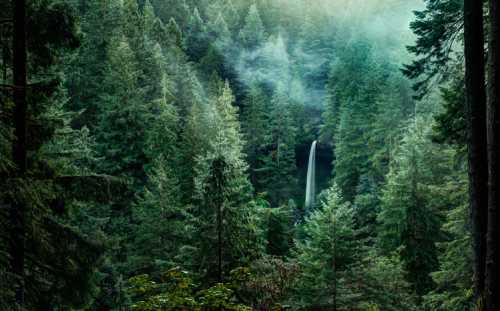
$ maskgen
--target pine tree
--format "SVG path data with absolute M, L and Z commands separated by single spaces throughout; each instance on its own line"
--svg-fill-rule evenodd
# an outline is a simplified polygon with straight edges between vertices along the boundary
M 366 138 L 368 134 L 368 124 L 365 123 L 366 117 L 366 106 L 359 99 L 353 101 L 349 107 L 343 107 L 341 110 L 339 126 L 335 137 L 336 144 L 335 148 L 334 179 L 341 190 L 346 200 L 353 202 L 356 196 L 356 192 L 361 176 L 367 172 L 368 158 L 368 151 L 366 147 Z
M 278 208 L 273 208 L 268 210 L 267 221 L 267 230 L 266 234 L 267 246 L 267 254 L 274 256 L 283 257 L 287 256 L 293 244 L 294 228 L 294 213 L 296 209 L 294 202 L 291 199 L 289 203 Z
M 375 61 L 371 45 L 364 40 L 357 40 L 347 46 L 340 54 L 340 58 L 332 67 L 328 84 L 329 104 L 324 114 L 328 122 L 323 129 L 323 136 L 332 137 L 334 145 L 334 180 L 342 191 L 344 199 L 353 202 L 356 196 L 356 192 L 361 176 L 369 174 L 371 170 L 369 159 L 371 153 L 376 148 L 370 149 L 368 144 L 373 134 L 372 129 L 376 119 L 377 102 L 382 93 L 381 89 L 385 82 L 384 69 Z
M 155 272 L 164 270 L 181 263 L 178 257 L 182 245 L 189 243 L 189 213 L 180 205 L 178 183 L 169 164 L 161 155 L 155 162 L 148 177 L 148 183 L 144 192 L 133 209 L 133 216 L 137 223 L 133 244 L 131 248 L 132 252 L 130 261 L 133 271 Z
M 231 269 L 246 263 L 252 258 L 259 255 L 256 227 L 251 216 L 253 212 L 250 202 L 252 189 L 246 174 L 247 166 L 242 153 L 243 143 L 236 109 L 233 105 L 234 98 L 227 82 L 213 103 L 212 127 L 209 150 L 197 157 L 197 175 L 195 180 L 196 192 L 196 201 L 199 205 L 196 222 L 198 245 L 198 249 L 196 257 L 200 263 L 199 272 L 206 281 L 221 281 L 226 277 Z
M 468 192 L 467 185 L 467 178 L 465 173 L 465 169 L 461 168 L 454 174 L 449 176 L 446 181 L 440 189 L 443 198 L 448 201 L 452 208 L 446 214 L 446 221 L 443 225 L 442 229 L 445 235 L 445 240 L 438 244 L 440 250 L 439 261 L 439 269 L 432 273 L 432 278 L 436 284 L 436 288 L 424 297 L 424 303 L 426 307 L 432 310 L 473 310 L 472 287 L 472 239 L 469 224 L 469 217 L 467 201 Z
M 201 59 L 205 54 L 208 48 L 208 40 L 207 29 L 205 23 L 200 14 L 198 8 L 195 8 L 190 16 L 189 22 L 187 28 L 187 32 L 185 40 L 186 44 L 186 49 L 187 53 L 192 59 L 197 60 Z
M 348 203 L 343 203 L 338 187 L 334 186 L 326 191 L 325 197 L 321 204 L 321 208 L 313 212 L 307 219 L 304 225 L 304 232 L 305 236 L 303 240 L 296 240 L 296 258 L 302 271 L 298 282 L 296 304 L 304 306 L 322 306 L 332 308 L 332 310 L 348 310 L 350 293 L 349 278 L 349 271 L 354 259 L 356 252 L 354 237 L 354 221 L 352 211 Z
M 244 26 L 241 30 L 239 36 L 242 43 L 244 47 L 251 50 L 256 48 L 263 44 L 267 36 L 265 28 L 260 17 L 257 5 L 253 4 L 249 9 L 248 13 L 246 17 Z
M 14 94 L 9 100 L 2 91 L 2 110 L 8 117 L 2 115 L 2 128 L 8 128 L 6 145 L 13 149 L 7 153 L 6 169 L 2 174 L 3 181 L 0 186 L 1 222 L 0 242 L 2 254 L 9 260 L 0 260 L 1 279 L 11 286 L 0 294 L 0 305 L 6 309 L 48 309 L 55 305 L 68 309 L 85 307 L 91 299 L 94 278 L 93 274 L 102 250 L 101 245 L 81 235 L 79 231 L 66 225 L 66 214 L 75 200 L 93 200 L 91 181 L 103 181 L 97 177 L 87 175 L 77 167 L 70 167 L 67 162 L 85 160 L 85 146 L 76 145 L 78 139 L 86 140 L 84 131 L 74 131 L 68 126 L 72 117 L 62 109 L 67 101 L 62 83 L 65 78 L 63 72 L 63 61 L 79 44 L 76 28 L 76 19 L 67 3 L 16 1 L 9 12 L 14 23 L 13 31 L 8 36 L 12 42 L 13 62 L 8 71 L 12 73 Z M 47 28 L 60 30 L 56 32 L 46 32 Z M 75 191 L 75 185 L 85 185 Z
M 415 81 L 413 88 L 417 91 L 417 95 L 420 99 L 431 91 L 430 87 L 435 80 L 442 82 L 446 75 L 441 75 L 447 71 L 447 66 L 451 60 L 450 53 L 453 49 L 447 48 L 451 45 L 453 45 L 456 38 L 463 29 L 463 1 L 459 0 L 448 0 L 444 1 L 426 1 L 426 8 L 420 11 L 415 11 L 415 19 L 409 26 L 417 36 L 416 44 L 408 47 L 409 52 L 413 53 L 417 58 L 409 64 L 404 67 L 404 74 Z
M 265 147 L 265 141 L 268 125 L 267 96 L 259 85 L 253 83 L 250 88 L 243 104 L 243 110 L 242 119 L 243 131 L 246 142 L 245 151 L 251 168 L 256 168 L 258 165 L 259 156 Z M 251 171 L 252 183 L 257 184 L 256 172 Z M 258 188 L 258 191 L 263 190 Z
M 104 91 L 102 81 L 107 73 L 106 68 L 109 63 L 109 55 L 108 51 L 113 37 L 116 36 L 119 30 L 121 6 L 115 1 L 94 1 L 88 3 L 82 15 L 81 29 L 85 35 L 75 56 L 71 59 L 67 73 L 67 77 L 65 85 L 68 91 L 70 102 L 70 108 L 75 111 L 82 111 L 73 121 L 76 126 L 86 126 L 92 130 L 97 125 L 99 116 L 101 112 L 101 95 Z
M 110 52 L 110 66 L 104 82 L 106 93 L 102 95 L 104 107 L 98 129 L 99 134 L 98 138 L 100 154 L 105 158 L 101 163 L 102 171 L 115 176 L 129 177 L 136 186 L 145 180 L 143 165 L 146 161 L 144 153 L 145 127 L 150 117 L 150 109 L 143 100 L 144 92 L 139 86 L 140 68 L 128 43 L 124 37 L 117 37 Z
M 439 149 L 429 141 L 429 126 L 425 126 L 424 120 L 418 119 L 409 127 L 407 135 L 403 138 L 401 148 L 393 157 L 386 184 L 383 191 L 381 212 L 378 217 L 380 222 L 379 237 L 383 249 L 387 251 L 393 251 L 402 246 L 401 259 L 408 274 L 407 277 L 417 294 L 421 297 L 435 287 L 430 274 L 438 268 L 438 251 L 436 243 L 442 239 L 442 233 L 440 229 L 442 220 L 441 214 L 445 206 L 435 193 L 436 186 L 442 184 L 442 177 L 450 173 L 450 153 Z
M 149 35 L 153 33 L 155 28 L 156 19 L 157 19 L 153 6 L 149 0 L 146 0 L 143 7 L 142 12 L 143 17 L 144 21 L 144 32 Z
M 277 206 L 284 204 L 291 198 L 296 190 L 296 158 L 295 160 L 296 128 L 290 110 L 289 99 L 283 86 L 280 86 L 276 91 L 273 97 L 271 105 L 272 105 L 269 115 L 270 124 L 266 139 L 267 147 L 267 153 L 263 157 L 261 166 L 256 167 L 257 177 L 261 183 L 261 189 L 266 189 L 269 193 L 269 198 L 272 205 Z

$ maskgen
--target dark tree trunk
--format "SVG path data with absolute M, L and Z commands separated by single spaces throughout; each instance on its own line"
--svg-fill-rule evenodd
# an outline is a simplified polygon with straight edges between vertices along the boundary
M 213 163 L 214 185 L 215 195 L 213 203 L 216 210 L 217 242 L 217 279 L 219 283 L 223 283 L 223 259 L 224 245 L 223 232 L 224 210 L 224 190 L 225 186 L 224 177 L 224 168 L 225 164 L 223 159 L 216 159 Z
M 486 239 L 487 227 L 487 202 L 488 198 L 487 175 L 487 158 L 486 107 L 485 72 L 484 47 L 483 11 L 482 1 L 472 0 L 464 0 L 464 33 L 466 73 L 465 72 L 466 89 L 467 123 L 468 123 L 467 133 L 470 191 L 470 206 L 474 248 L 474 297 L 476 302 L 483 296 L 485 280 Z
M 499 165 L 499 142 L 500 120 L 498 112 L 499 104 L 499 97 L 500 77 L 498 73 L 500 44 L 499 31 L 499 27 L 500 17 L 498 0 L 489 0 L 490 16 L 490 26 L 488 66 L 488 106 L 487 110 L 488 120 L 487 124 L 488 134 L 488 156 L 489 186 L 488 217 L 488 229 L 486 271 L 486 309 L 489 311 L 500 310 L 500 281 L 499 277 L 500 267 L 499 236 L 500 230 L 498 229 L 499 223 L 498 205 Z
M 217 229 L 218 243 L 217 241 L 218 247 L 218 276 L 218 282 L 221 283 L 223 278 L 222 277 L 222 248 L 223 250 L 222 243 L 222 204 L 220 204 L 217 208 Z
M 15 105 L 14 112 L 14 128 L 15 140 L 13 143 L 13 158 L 17 168 L 16 178 L 24 178 L 26 170 L 27 155 L 26 146 L 26 119 L 27 107 L 26 96 L 27 74 L 26 32 L 25 25 L 26 13 L 25 0 L 15 0 L 13 7 L 13 75 L 14 82 L 13 99 Z M 10 213 L 11 226 L 9 252 L 11 269 L 16 278 L 14 286 L 16 301 L 20 306 L 24 306 L 24 262 L 25 240 L 25 203 L 17 201 L 12 206 Z
M 6 85 L 7 82 L 7 71 L 8 55 L 7 48 L 5 45 L 2 50 L 2 74 L 3 80 Z

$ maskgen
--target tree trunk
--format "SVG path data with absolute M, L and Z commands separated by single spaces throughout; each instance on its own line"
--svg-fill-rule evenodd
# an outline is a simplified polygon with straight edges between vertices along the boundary
M 500 285 L 499 281 L 500 263 L 500 253 L 498 247 L 500 231 L 498 229 L 499 224 L 498 203 L 498 197 L 499 155 L 500 157 L 498 140 L 500 128 L 500 121 L 498 112 L 499 102 L 498 96 L 500 84 L 498 70 L 500 56 L 498 53 L 500 49 L 499 27 L 500 17 L 498 0 L 489 0 L 490 18 L 490 26 L 488 68 L 488 103 L 487 107 L 488 157 L 489 186 L 488 217 L 489 222 L 488 227 L 487 252 L 486 269 L 486 307 L 487 311 L 500 310 Z
M 7 46 L 4 46 L 2 50 L 2 75 L 4 84 L 8 83 L 7 82 L 7 73 L 8 59 Z
M 27 74 L 26 29 L 25 30 L 26 8 L 26 4 L 25 0 L 15 0 L 13 7 L 13 76 L 14 81 L 13 100 L 15 105 L 14 112 L 14 130 L 15 140 L 13 143 L 13 158 L 17 168 L 16 177 L 23 179 L 26 171 L 27 154 L 26 147 L 26 119 L 27 107 L 26 96 Z M 9 250 L 11 271 L 16 278 L 14 284 L 15 295 L 16 301 L 20 306 L 24 306 L 24 262 L 25 240 L 25 204 L 16 200 L 16 203 L 12 205 L 10 212 L 11 225 Z
M 333 264 L 332 268 L 333 274 L 333 279 L 332 300 L 332 311 L 337 311 L 337 289 L 338 285 L 337 270 L 337 250 L 336 246 L 337 242 L 336 235 L 336 220 L 333 216 L 332 222 L 333 226 L 332 234 L 333 232 Z
M 486 239 L 487 227 L 487 202 L 488 198 L 487 181 L 487 160 L 486 110 L 485 71 L 484 48 L 483 11 L 482 1 L 472 0 L 464 0 L 464 26 L 465 60 L 466 70 L 465 74 L 466 84 L 467 132 L 470 192 L 470 208 L 474 247 L 474 298 L 476 302 L 483 296 L 485 279 Z
M 224 205 L 224 188 L 225 186 L 223 173 L 225 164 L 223 159 L 216 159 L 213 164 L 213 170 L 215 185 L 215 195 L 214 204 L 216 209 L 217 227 L 217 278 L 219 283 L 223 283 L 223 252 L 224 242 L 223 237 Z
M 217 205 L 217 229 L 218 243 L 217 241 L 218 247 L 218 282 L 221 283 L 222 281 L 222 204 Z

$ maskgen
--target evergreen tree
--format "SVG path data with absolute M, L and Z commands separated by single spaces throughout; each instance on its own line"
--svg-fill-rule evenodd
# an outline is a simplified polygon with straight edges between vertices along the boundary
M 358 99 L 353 101 L 349 107 L 341 108 L 340 121 L 335 140 L 337 141 L 335 148 L 334 179 L 342 191 L 345 199 L 351 202 L 355 199 L 357 189 L 361 176 L 367 172 L 368 168 L 368 154 L 369 150 L 366 147 L 366 138 L 368 135 L 368 124 L 363 121 L 367 118 L 365 104 Z
M 450 152 L 443 152 L 429 141 L 429 126 L 424 125 L 424 120 L 418 119 L 409 127 L 408 132 L 402 141 L 401 147 L 393 157 L 382 198 L 382 209 L 379 215 L 380 226 L 379 231 L 379 237 L 382 247 L 387 251 L 393 251 L 401 247 L 401 257 L 405 269 L 408 273 L 407 277 L 418 295 L 423 296 L 435 287 L 430 274 L 438 268 L 438 251 L 436 243 L 442 239 L 442 233 L 440 229 L 442 218 L 442 212 L 446 206 L 435 193 L 437 185 L 442 184 L 442 177 L 450 173 Z
M 91 130 L 96 127 L 101 111 L 101 94 L 105 91 L 102 82 L 107 72 L 107 68 L 109 65 L 109 55 L 108 51 L 113 37 L 116 36 L 120 28 L 120 16 L 121 8 L 117 1 L 94 1 L 88 3 L 82 14 L 81 30 L 85 35 L 77 52 L 70 60 L 67 72 L 66 86 L 70 101 L 70 109 L 81 112 L 73 121 L 76 126 L 86 126 Z
M 462 168 L 455 176 L 451 175 L 441 189 L 443 197 L 450 201 L 450 205 L 454 207 L 447 212 L 446 219 L 442 229 L 445 235 L 445 241 L 438 244 L 440 250 L 439 263 L 439 269 L 432 273 L 432 277 L 437 287 L 423 298 L 426 307 L 432 310 L 473 310 L 472 297 L 472 242 L 469 224 L 470 223 L 467 203 L 467 179 Z
M 239 36 L 242 43 L 244 47 L 251 50 L 260 46 L 265 41 L 267 36 L 265 28 L 260 17 L 258 9 L 256 4 L 253 4 L 250 8 L 246 17 L 244 26 L 241 30 Z
M 150 108 L 143 100 L 144 92 L 139 86 L 140 70 L 132 50 L 124 37 L 119 37 L 114 40 L 110 55 L 110 63 L 104 84 L 107 92 L 103 94 L 103 111 L 99 124 L 99 134 L 98 138 L 100 154 L 105 158 L 100 164 L 102 171 L 112 175 L 132 178 L 131 182 L 137 186 L 145 180 L 143 165 L 146 161 L 144 153 L 145 127 L 150 119 Z
M 196 201 L 199 205 L 195 224 L 198 229 L 195 236 L 198 240 L 196 257 L 199 262 L 199 272 L 204 279 L 209 282 L 217 281 L 221 282 L 228 274 L 230 270 L 246 263 L 252 258 L 259 256 L 261 246 L 257 238 L 256 225 L 252 223 L 253 219 L 251 215 L 255 212 L 250 203 L 252 188 L 246 175 L 247 165 L 242 155 L 243 143 L 236 107 L 233 106 L 234 97 L 227 82 L 219 92 L 219 96 L 214 100 L 211 118 L 212 134 L 209 149 L 197 157 L 197 175 L 195 180 L 196 192 Z
M 63 107 L 67 100 L 62 84 L 65 78 L 63 71 L 63 61 L 79 44 L 75 17 L 68 4 L 49 1 L 36 2 L 16 1 L 5 12 L 14 24 L 9 36 L 12 46 L 12 67 L 7 70 L 4 63 L 4 87 L 13 88 L 7 92 L 2 91 L 2 124 L 3 148 L 11 148 L 2 161 L 2 182 L 0 186 L 1 224 L 0 239 L 1 253 L 6 257 L 0 261 L 1 279 L 10 286 L 0 294 L 0 305 L 7 310 L 50 309 L 53 305 L 68 309 L 85 307 L 92 298 L 95 281 L 93 273 L 103 250 L 99 242 L 88 239 L 77 230 L 66 225 L 66 214 L 75 200 L 92 200 L 97 187 L 102 186 L 103 178 L 87 175 L 88 171 L 80 169 L 88 159 L 87 132 L 69 129 L 72 116 L 65 113 Z M 46 28 L 59 30 L 47 33 Z
M 242 119 L 243 131 L 246 141 L 245 152 L 247 155 L 249 163 L 252 169 L 258 167 L 259 156 L 265 147 L 265 140 L 268 127 L 268 109 L 267 97 L 261 87 L 254 83 L 250 88 L 243 104 L 243 110 Z M 252 182 L 257 185 L 257 174 L 253 171 L 251 171 Z M 263 189 L 257 188 L 258 192 Z
M 295 157 L 296 133 L 296 128 L 291 113 L 289 100 L 283 85 L 276 90 L 272 100 L 269 116 L 270 121 L 269 128 L 266 139 L 267 147 L 267 152 L 262 159 L 262 165 L 257 168 L 259 183 L 262 183 L 261 189 L 268 189 L 270 202 L 275 206 L 286 203 L 296 190 L 297 183 L 296 178 L 296 161 Z
M 205 23 L 200 14 L 198 8 L 195 8 L 190 16 L 189 22 L 187 28 L 187 34 L 185 40 L 186 44 L 186 48 L 187 54 L 195 60 L 201 59 L 206 52 L 208 48 L 208 40 L 207 29 Z
M 321 204 L 321 208 L 315 211 L 308 217 L 304 226 L 304 240 L 296 240 L 296 257 L 302 272 L 298 282 L 296 304 L 304 306 L 314 307 L 327 306 L 335 310 L 349 310 L 350 306 L 351 287 L 350 282 L 350 268 L 354 260 L 356 249 L 354 238 L 353 215 L 348 203 L 343 203 L 338 187 L 334 186 L 326 191 L 325 197 Z
M 436 80 L 442 82 L 446 75 L 447 67 L 451 59 L 450 53 L 453 49 L 448 47 L 455 44 L 456 39 L 463 30 L 463 0 L 434 1 L 426 1 L 426 8 L 420 11 L 415 11 L 415 19 L 409 26 L 417 36 L 416 44 L 408 47 L 409 52 L 418 57 L 411 64 L 405 65 L 404 72 L 409 78 L 416 80 L 414 88 L 417 93 L 417 97 L 421 98 L 431 91 L 432 82 Z
M 266 234 L 267 246 L 267 254 L 274 256 L 284 257 L 287 256 L 293 244 L 294 228 L 294 213 L 296 208 L 294 203 L 291 199 L 289 203 L 278 208 L 273 208 L 268 210 L 267 221 L 267 230 Z
M 189 215 L 180 203 L 178 182 L 164 157 L 156 160 L 149 176 L 148 183 L 144 192 L 133 209 L 133 215 L 137 223 L 132 249 L 131 264 L 133 271 L 157 272 L 176 265 L 181 262 L 177 257 L 180 253 L 181 246 L 190 242 L 189 235 Z

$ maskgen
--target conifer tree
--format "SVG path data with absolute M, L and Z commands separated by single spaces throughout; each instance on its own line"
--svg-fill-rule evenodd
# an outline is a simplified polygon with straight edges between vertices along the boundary
M 208 39 L 207 28 L 205 22 L 202 18 L 198 9 L 196 6 L 190 16 L 187 28 L 186 39 L 185 37 L 186 47 L 186 53 L 190 56 L 195 60 L 201 59 L 205 54 L 207 50 L 208 46 Z
M 473 310 L 472 287 L 472 276 L 473 272 L 472 263 L 472 238 L 469 226 L 469 217 L 467 201 L 468 190 L 465 169 L 461 168 L 456 173 L 448 177 L 440 190 L 444 199 L 448 201 L 453 208 L 446 212 L 446 222 L 443 223 L 442 229 L 445 237 L 444 241 L 438 244 L 440 252 L 439 259 L 439 269 L 432 273 L 432 277 L 437 286 L 424 297 L 424 305 L 431 310 Z
M 134 271 L 140 271 L 157 272 L 171 267 L 180 263 L 179 256 L 181 246 L 189 243 L 189 215 L 180 203 L 178 182 L 170 165 L 161 155 L 154 163 L 148 178 L 148 183 L 144 192 L 139 199 L 137 204 L 133 208 L 133 216 L 137 223 L 132 247 L 131 266 Z
M 76 54 L 70 61 L 67 72 L 68 76 L 65 85 L 68 90 L 70 110 L 82 112 L 72 121 L 78 126 L 86 126 L 91 130 L 95 128 L 101 112 L 101 95 L 104 91 L 102 81 L 107 73 L 106 68 L 109 63 L 109 55 L 108 51 L 113 37 L 116 36 L 120 29 L 120 16 L 121 8 L 117 1 L 92 1 L 87 4 L 86 8 L 82 14 L 81 28 L 85 36 Z
M 276 206 L 286 203 L 296 190 L 296 160 L 295 156 L 296 132 L 297 131 L 291 114 L 289 99 L 283 86 L 279 86 L 273 97 L 271 110 L 269 116 L 270 121 L 269 128 L 266 139 L 267 147 L 267 152 L 262 159 L 262 165 L 257 168 L 258 178 L 262 184 L 262 188 L 269 189 L 269 198 L 271 203 Z
M 347 310 L 350 293 L 349 278 L 349 271 L 354 259 L 356 252 L 354 237 L 354 221 L 352 211 L 348 203 L 343 203 L 338 187 L 334 186 L 327 190 L 320 208 L 313 212 L 307 219 L 303 229 L 305 236 L 303 240 L 296 240 L 296 257 L 302 272 L 298 282 L 297 294 L 297 305 L 313 307 L 318 306 L 330 307 L 334 310 Z
M 408 132 L 402 141 L 401 148 L 393 157 L 386 184 L 383 191 L 381 212 L 378 218 L 380 222 L 379 237 L 383 249 L 387 251 L 393 251 L 402 246 L 401 257 L 405 269 L 408 273 L 407 277 L 417 293 L 420 297 L 427 293 L 434 288 L 434 282 L 429 274 L 438 268 L 438 251 L 436 243 L 442 239 L 442 233 L 440 229 L 442 221 L 443 202 L 434 195 L 434 186 L 442 183 L 443 176 L 450 173 L 450 153 L 439 150 L 429 140 L 429 127 L 424 125 L 425 120 L 417 119 L 414 124 L 410 125 Z
M 259 14 L 259 12 L 256 4 L 253 4 L 249 9 L 248 13 L 245 19 L 245 23 L 239 34 L 240 39 L 244 47 L 251 50 L 256 48 L 263 44 L 267 36 L 265 28 Z
M 98 242 L 89 240 L 76 229 L 66 225 L 66 214 L 76 199 L 95 199 L 88 191 L 90 181 L 100 179 L 87 175 L 88 171 L 80 171 L 78 161 L 86 162 L 84 141 L 88 138 L 85 129 L 73 131 L 69 126 L 72 118 L 61 109 L 67 101 L 62 84 L 64 78 L 62 60 L 78 47 L 79 42 L 77 34 L 76 19 L 67 3 L 16 1 L 5 13 L 12 13 L 13 31 L 7 36 L 12 43 L 13 62 L 8 71 L 12 74 L 2 87 L 2 130 L 8 130 L 2 148 L 13 148 L 5 155 L 7 160 L 2 159 L 2 182 L 0 186 L 1 223 L 0 242 L 2 255 L 7 255 L 0 262 L 1 279 L 10 287 L 0 294 L 0 305 L 7 310 L 50 309 L 53 305 L 68 309 L 85 307 L 91 299 L 93 288 L 93 274 L 102 250 Z M 3 90 L 6 86 L 13 89 L 8 92 L 13 99 L 8 98 Z M 76 185 L 86 185 L 77 192 L 72 187 Z M 60 30 L 57 32 L 47 32 L 46 28 Z
M 268 117 L 269 117 L 267 109 L 268 108 L 267 97 L 261 87 L 255 83 L 251 85 L 243 105 L 242 119 L 243 131 L 246 142 L 245 150 L 249 163 L 252 168 L 258 167 L 259 156 L 265 147 L 265 140 L 268 127 Z M 252 180 L 256 184 L 256 179 L 254 171 L 251 172 Z M 260 191 L 262 189 L 256 189 Z
M 200 263 L 199 272 L 208 281 L 221 281 L 227 276 L 230 270 L 247 262 L 251 258 L 259 255 L 261 247 L 258 242 L 256 228 L 251 216 L 253 212 L 250 205 L 252 189 L 246 174 L 247 166 L 242 153 L 243 143 L 236 109 L 233 105 L 234 98 L 227 82 L 213 103 L 213 112 L 211 123 L 213 127 L 209 150 L 197 157 L 197 175 L 195 180 L 196 192 L 196 201 L 200 206 L 195 222 L 197 229 L 196 236 L 199 240 L 197 254 Z
M 267 241 L 267 254 L 274 256 L 283 257 L 287 256 L 293 244 L 294 228 L 294 215 L 296 208 L 292 199 L 289 203 L 278 208 L 273 208 L 268 210 L 267 221 L 266 239 Z
M 99 124 L 99 134 L 98 138 L 100 154 L 105 158 L 101 165 L 101 169 L 108 174 L 132 178 L 133 184 L 144 182 L 145 177 L 143 167 L 145 162 L 144 147 L 146 125 L 151 113 L 148 106 L 143 100 L 144 92 L 139 86 L 140 69 L 134 54 L 125 37 L 119 37 L 114 40 L 110 55 L 110 66 L 104 82 L 107 91 L 103 96 L 103 111 Z

